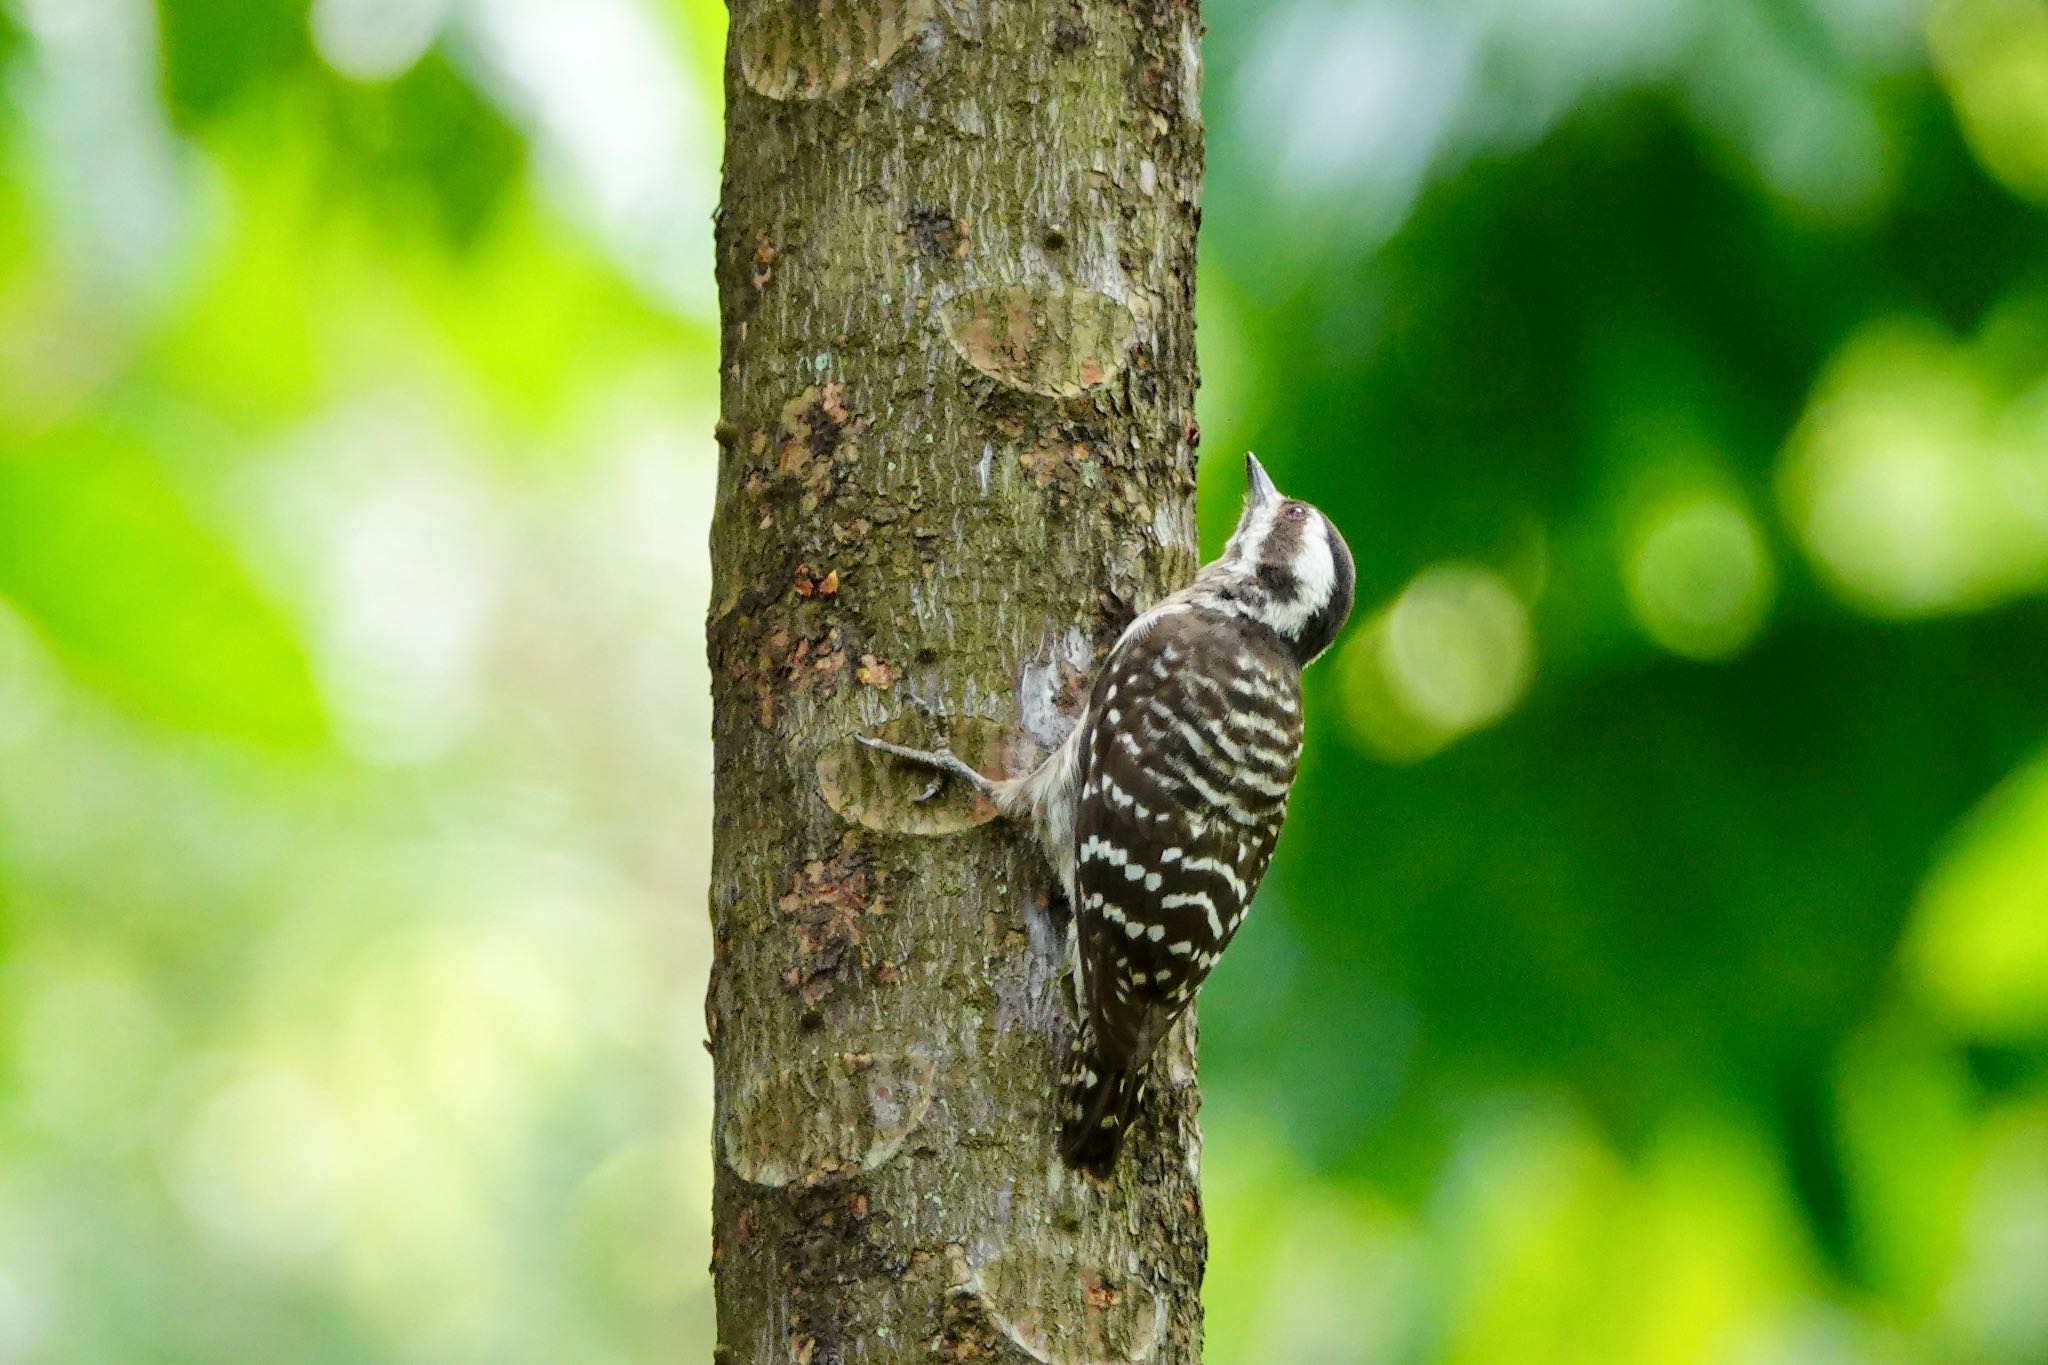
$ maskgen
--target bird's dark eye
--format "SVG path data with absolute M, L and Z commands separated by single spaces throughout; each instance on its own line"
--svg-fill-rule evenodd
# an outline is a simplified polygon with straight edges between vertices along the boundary
M 1294 503 L 1286 506 L 1284 513 L 1288 520 L 1297 521 L 1304 520 L 1308 510 L 1304 504 Z

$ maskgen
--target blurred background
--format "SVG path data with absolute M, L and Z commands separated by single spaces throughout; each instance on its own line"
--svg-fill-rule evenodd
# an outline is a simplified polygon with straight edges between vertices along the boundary
M 2043 1362 L 2048 1343 L 2048 2 L 2020 0 L 1210 0 L 1202 321 L 1208 546 L 1231 520 L 1244 447 L 1345 526 L 1361 569 L 1355 625 L 1311 680 L 1312 747 L 1280 864 L 1204 1003 L 1212 1362 Z M 716 192 L 723 7 L 700 0 L 0 0 L 0 1362 L 630 1362 L 708 1358 L 709 1067 L 701 1051 L 709 720 L 701 650 L 716 345 L 708 219 Z

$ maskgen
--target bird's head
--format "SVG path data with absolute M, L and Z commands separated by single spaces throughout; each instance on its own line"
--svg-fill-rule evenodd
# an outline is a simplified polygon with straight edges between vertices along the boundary
M 1352 607 L 1356 571 L 1349 548 L 1335 526 L 1316 506 L 1281 494 L 1254 455 L 1247 454 L 1247 493 L 1240 519 L 1221 556 L 1210 568 L 1227 597 L 1241 610 L 1275 632 L 1303 666 L 1319 656 L 1333 643 Z

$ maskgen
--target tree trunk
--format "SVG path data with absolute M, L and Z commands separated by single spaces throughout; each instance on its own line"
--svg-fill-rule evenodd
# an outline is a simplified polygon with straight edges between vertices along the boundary
M 707 1008 L 718 1095 L 714 1252 L 721 1362 L 1198 1361 L 1203 1257 L 1191 1019 L 1160 1051 L 1150 1104 L 1109 1187 L 1066 1171 L 1055 1156 L 1055 1098 L 1068 1030 L 1066 917 L 1039 851 L 955 783 L 920 801 L 930 780 L 850 743 L 858 731 L 927 746 L 942 738 L 987 772 L 1020 770 L 1059 740 L 1097 660 L 1132 611 L 1186 582 L 1195 567 L 1193 279 L 1200 170 L 1198 11 L 1194 0 L 1018 0 L 950 8 L 933 0 L 741 0 L 731 18 L 725 184 L 717 231 L 723 326 L 721 451 L 709 644 L 716 704 L 715 960 Z

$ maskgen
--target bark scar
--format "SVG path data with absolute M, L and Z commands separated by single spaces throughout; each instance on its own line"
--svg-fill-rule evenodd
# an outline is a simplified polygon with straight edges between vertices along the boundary
M 826 746 L 816 763 L 820 794 L 831 809 L 854 824 L 889 833 L 936 836 L 958 833 L 992 821 L 997 814 L 994 804 L 959 781 L 946 782 L 933 791 L 932 773 L 865 747 L 850 734 Z M 866 732 L 872 737 L 912 747 L 928 748 L 939 742 L 981 773 L 998 779 L 1023 770 L 1032 747 L 1020 730 L 978 717 L 957 715 L 935 724 L 922 718 L 898 718 Z
M 874 1169 L 893 1159 L 930 1110 L 936 1066 L 931 1058 L 914 1050 L 903 1054 L 866 1052 L 830 1054 L 771 1071 L 754 1085 L 743 1083 L 723 1127 L 722 1144 L 728 1165 L 744 1179 L 759 1186 L 813 1185 Z
M 992 1325 L 1030 1358 L 1045 1365 L 1138 1365 L 1153 1356 L 1165 1326 L 1166 1304 L 1135 1273 L 1119 1273 L 1062 1253 L 1063 1249 L 1019 1246 L 1007 1249 L 975 1271 L 969 1284 L 981 1301 Z
M 837 93 L 880 72 L 900 51 L 914 42 L 933 19 L 932 0 L 774 0 L 744 26 L 736 41 L 742 76 L 751 90 L 777 101 L 814 100 Z
M 1106 384 L 1124 369 L 1136 339 L 1136 316 L 1128 305 L 1098 290 L 1043 283 L 1023 282 L 976 288 L 956 295 L 939 305 L 941 324 L 954 350 L 975 369 L 1011 387 L 1045 396 L 1076 397 Z

